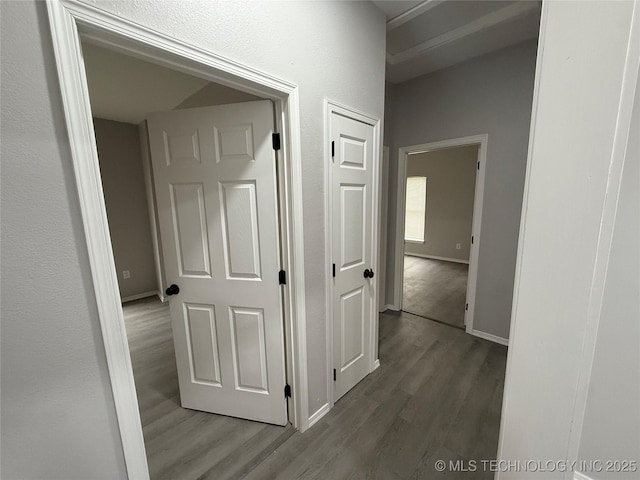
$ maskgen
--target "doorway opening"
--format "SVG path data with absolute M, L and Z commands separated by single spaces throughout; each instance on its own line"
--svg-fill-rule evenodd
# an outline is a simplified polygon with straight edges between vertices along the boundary
M 400 310 L 473 333 L 473 320 L 480 239 L 487 143 L 488 138 L 486 134 L 400 148 L 398 159 L 398 192 L 395 264 L 396 268 L 395 294 Z
M 284 181 L 276 171 L 276 155 L 272 135 L 275 112 L 271 101 L 84 42 L 82 46 L 89 90 L 103 190 L 149 468 L 150 478 L 199 477 L 215 470 L 215 476 L 242 476 L 252 468 L 255 455 L 267 455 L 296 431 L 288 422 L 285 391 L 283 295 L 278 276 L 282 247 L 279 233 L 278 186 Z M 248 454 L 238 454 L 247 441 L 254 445 Z M 208 438 L 207 444 L 200 447 L 193 439 Z M 184 448 L 166 448 L 178 439 Z
M 274 154 L 279 174 L 277 178 L 278 198 L 274 203 L 280 213 L 281 223 L 275 229 L 280 239 L 281 267 L 287 279 L 280 298 L 284 319 L 281 323 L 283 349 L 282 362 L 289 366 L 286 370 L 286 381 L 291 387 L 279 393 L 288 405 L 289 419 L 295 428 L 301 430 L 308 428 L 308 411 L 306 373 L 306 335 L 304 322 L 303 255 L 301 195 L 300 138 L 298 115 L 298 90 L 296 86 L 180 41 L 111 15 L 95 7 L 68 2 L 52 2 L 47 4 L 75 172 L 97 303 L 115 406 L 128 474 L 129 478 L 149 478 L 149 472 L 123 312 L 103 193 L 94 128 L 81 40 L 129 56 L 273 102 L 273 131 L 279 133 L 280 149 Z M 261 312 L 235 309 L 237 323 L 260 323 Z M 193 304 L 197 324 L 204 310 L 199 304 Z M 177 141 L 174 145 L 185 147 L 189 142 Z M 236 330 L 236 340 L 246 331 Z M 231 143 L 239 137 L 232 132 L 230 139 Z M 246 372 L 256 378 L 261 372 Z

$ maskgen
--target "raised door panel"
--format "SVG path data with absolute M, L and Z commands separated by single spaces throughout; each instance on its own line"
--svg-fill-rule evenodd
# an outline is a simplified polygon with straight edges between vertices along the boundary
M 260 280 L 261 263 L 260 258 L 260 246 L 258 226 L 258 209 L 256 195 L 256 185 L 255 181 L 225 182 L 219 185 L 225 263 L 227 277 L 233 279 Z
M 185 184 L 170 185 L 171 206 L 173 219 L 178 269 L 180 276 L 204 277 L 211 278 L 209 243 L 207 229 L 207 219 L 204 196 L 204 184 L 199 183 Z
M 341 351 L 340 368 L 341 372 L 348 368 L 355 362 L 362 358 L 364 351 L 365 300 L 362 286 L 341 296 L 340 320 L 342 332 L 340 346 Z
M 264 313 L 263 309 L 235 307 L 230 307 L 230 313 L 232 338 L 231 342 L 233 353 L 235 384 L 236 389 L 241 390 L 260 393 L 269 393 L 267 373 L 267 366 L 265 342 L 265 330 Z
M 341 234 L 340 238 L 341 246 L 341 255 L 340 268 L 344 270 L 350 267 L 360 266 L 364 264 L 365 245 L 365 214 L 366 198 L 364 185 L 340 185 Z
M 221 386 L 220 364 L 215 309 L 213 305 L 201 305 L 184 303 L 186 326 L 185 327 L 188 343 L 188 354 L 190 362 L 191 377 L 193 382 L 216 386 Z

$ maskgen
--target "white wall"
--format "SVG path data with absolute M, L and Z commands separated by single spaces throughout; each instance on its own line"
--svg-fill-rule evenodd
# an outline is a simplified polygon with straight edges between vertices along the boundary
M 1 459 L 3 479 L 106 479 L 125 478 L 124 462 L 107 369 L 76 190 L 44 2 L 0 2 L 2 55 L 1 128 L 2 175 L 1 180 L 2 219 L 1 338 Z
M 123 462 L 96 309 L 51 44 L 45 4 L 32 2 L 2 3 L 3 107 L 2 111 L 3 195 L 3 298 L 2 365 L 12 369 L 2 375 L 3 443 L 3 478 L 45 476 L 52 478 L 123 478 Z M 383 14 L 368 2 L 217 2 L 202 1 L 192 2 L 98 2 L 103 9 L 300 85 L 300 107 L 303 186 L 310 415 L 327 402 L 324 224 L 323 102 L 326 97 L 382 119 L 383 109 L 385 45 L 385 20 Z
M 391 149 L 389 224 L 387 303 L 393 303 L 393 268 L 395 245 L 395 219 L 397 191 L 397 159 L 399 147 L 478 134 L 488 133 L 488 145 L 481 239 L 479 251 L 474 329 L 508 339 L 516 255 L 531 113 L 536 52 L 536 41 L 528 41 L 392 87 L 391 113 L 386 119 Z
M 621 184 L 605 287 L 602 311 L 600 316 L 579 452 L 579 461 L 590 462 L 598 460 L 632 460 L 640 470 L 640 215 L 640 83 L 637 80 L 634 109 Z M 606 472 L 584 472 L 594 479 L 604 480 L 613 476 Z M 637 470 L 614 476 L 617 479 L 637 479 L 640 474 Z
M 430 152 L 409 155 L 407 161 L 407 176 L 423 176 L 427 178 L 427 192 L 425 206 L 426 217 L 423 243 L 406 241 L 404 251 L 408 254 L 449 258 L 469 262 L 476 176 L 478 155 L 478 145 L 471 146 L 443 149 Z M 456 243 L 460 243 L 461 249 L 456 249 Z
M 607 281 L 601 331 L 593 328 L 594 307 L 598 302 L 602 259 L 609 257 L 605 237 L 609 223 L 606 192 L 615 190 L 621 174 L 611 167 L 617 158 L 613 150 L 615 137 L 626 138 L 630 123 L 618 114 L 628 45 L 640 45 L 629 41 L 633 2 L 548 2 L 543 5 L 543 35 L 536 84 L 538 95 L 534 113 L 519 250 L 510 345 L 508 356 L 499 451 L 499 460 L 570 460 L 578 454 L 580 416 L 585 354 L 593 330 L 597 331 L 596 353 L 581 456 L 612 454 L 619 457 L 640 449 L 637 437 L 629 445 L 614 450 L 638 428 L 638 410 L 614 410 L 623 402 L 637 400 L 637 338 L 620 340 L 637 332 L 637 308 L 629 298 L 622 305 L 614 305 L 616 288 L 625 287 L 637 301 L 637 269 L 637 224 L 638 220 L 637 177 L 625 180 L 618 207 L 621 215 L 614 234 L 610 275 Z M 499 475 L 498 479 L 559 478 L 558 472 L 532 473 L 511 471 Z M 630 74 L 637 74 L 638 50 Z M 629 395 L 628 399 L 614 399 L 617 394 Z M 622 104 L 626 109 L 630 101 L 627 97 Z M 619 362 L 628 363 L 621 372 Z M 602 462 L 623 458 L 601 458 Z M 633 174 L 633 165 L 624 174 Z M 621 422 L 632 424 L 621 429 Z M 615 385 L 615 390 L 604 390 Z
M 94 123 L 101 175 L 110 233 L 121 298 L 157 291 L 157 277 L 146 196 L 146 191 L 138 126 L 116 121 L 94 118 Z M 124 270 L 130 271 L 130 277 L 126 280 L 123 275 Z

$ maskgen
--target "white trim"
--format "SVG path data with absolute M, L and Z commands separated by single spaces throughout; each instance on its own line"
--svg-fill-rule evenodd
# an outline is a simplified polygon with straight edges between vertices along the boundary
M 480 167 L 476 175 L 472 224 L 471 234 L 474 240 L 470 248 L 470 253 L 466 300 L 468 308 L 465 314 L 466 333 L 472 333 L 476 300 L 475 302 L 478 268 L 478 256 L 481 239 L 481 226 L 487 157 L 488 133 L 409 146 L 401 147 L 398 154 L 398 166 L 396 212 L 395 253 L 394 292 L 394 305 L 402 309 L 404 265 L 404 234 L 407 160 L 409 154 L 423 153 L 436 150 L 472 145 L 479 145 L 478 156 Z
M 332 210 L 331 187 L 332 163 L 330 143 L 330 129 L 331 115 L 335 113 L 372 126 L 374 130 L 373 134 L 372 211 L 372 232 L 379 232 L 380 184 L 380 166 L 382 147 L 382 140 L 380 132 L 380 119 L 374 117 L 338 103 L 325 99 L 324 112 L 325 174 L 325 266 L 325 287 L 326 315 L 327 323 L 326 327 L 327 387 L 328 401 L 332 409 L 335 402 L 334 395 L 334 383 L 330 373 L 334 369 L 333 349 L 332 266 L 332 232 Z M 378 336 L 378 314 L 379 306 L 378 301 L 377 282 L 371 282 L 373 293 L 370 300 L 371 304 L 370 310 L 371 317 L 369 372 L 375 370 Z M 374 233 L 371 237 L 371 261 L 374 272 L 379 271 L 378 267 L 379 255 L 378 235 Z
M 390 304 L 385 304 L 383 308 L 382 312 L 389 310 L 396 311 L 400 311 L 400 307 L 399 309 L 396 305 Z
M 209 80 L 272 99 L 276 106 L 276 120 L 284 140 L 281 152 L 285 167 L 286 188 L 284 192 L 287 207 L 283 215 L 285 236 L 282 240 L 290 281 L 285 288 L 285 308 L 287 340 L 291 344 L 290 367 L 293 396 L 290 413 L 293 425 L 303 432 L 308 426 L 308 398 L 305 313 L 302 180 L 298 86 L 104 11 L 92 5 L 73 0 L 48 0 L 47 5 L 61 92 L 94 288 L 128 479 L 148 479 L 149 475 L 136 394 L 104 202 L 86 77 L 79 35 L 96 43 Z
M 310 428 L 323 418 L 331 409 L 329 402 L 327 402 L 322 406 L 313 414 L 309 417 L 309 428 Z
M 632 18 L 618 109 L 613 147 L 610 159 L 609 173 L 602 213 L 592 281 L 590 290 L 582 352 L 579 361 L 580 365 L 568 449 L 568 461 L 574 461 L 578 459 L 579 448 L 581 439 L 589 387 L 596 347 L 597 336 L 604 297 L 606 281 L 624 166 L 626 158 L 634 104 L 640 97 L 640 91 L 636 91 L 640 62 L 640 3 L 635 2 Z
M 406 252 L 406 249 L 403 255 L 407 256 L 411 256 L 424 258 L 438 260 L 451 262 L 465 264 L 469 264 L 468 260 L 457 259 L 449 257 L 444 257 L 432 255 L 428 255 L 419 253 Z
M 386 58 L 387 64 L 394 65 L 405 62 L 428 52 L 482 31 L 492 28 L 499 24 L 507 22 L 524 15 L 538 8 L 537 2 L 517 2 L 483 16 L 475 19 L 461 26 L 443 33 L 411 47 L 396 54 L 387 54 Z
M 126 297 L 122 297 L 121 299 L 121 303 L 124 303 L 144 298 L 153 297 L 151 296 L 156 296 L 160 297 L 159 292 L 155 290 L 154 291 L 150 291 L 132 295 Z
M 466 332 L 476 337 L 491 341 L 499 344 L 507 346 L 509 345 L 509 341 L 507 338 L 501 337 L 491 334 L 480 331 L 474 329 L 469 332 Z
M 387 32 L 395 29 L 416 17 L 421 15 L 444 2 L 444 0 L 426 0 L 389 20 L 388 19 L 386 28 Z
M 377 359 L 374 362 L 374 369 L 372 370 L 375 370 L 380 367 L 380 361 L 381 360 Z
M 378 258 L 378 265 L 379 271 L 377 277 L 378 299 L 379 311 L 386 299 L 386 283 L 387 277 L 386 273 L 387 253 L 388 219 L 388 199 L 389 187 L 388 182 L 389 166 L 390 148 L 387 146 L 383 146 L 383 154 L 381 160 L 379 180 L 380 204 L 379 232 L 378 235 L 380 239 Z
M 593 480 L 592 477 L 590 477 L 581 472 L 577 471 L 574 471 L 573 474 L 573 480 Z

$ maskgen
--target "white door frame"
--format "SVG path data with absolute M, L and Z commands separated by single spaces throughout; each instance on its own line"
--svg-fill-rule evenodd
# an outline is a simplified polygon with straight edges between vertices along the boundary
M 149 474 L 134 382 L 103 195 L 86 75 L 81 47 L 80 38 L 192 75 L 273 100 L 276 113 L 276 127 L 282 137 L 282 149 L 278 153 L 278 161 L 284 173 L 279 182 L 282 195 L 281 241 L 283 246 L 283 268 L 289 272 L 284 298 L 287 368 L 287 380 L 292 387 L 292 398 L 289 403 L 289 417 L 295 428 L 304 431 L 309 424 L 308 405 L 305 309 L 301 158 L 298 86 L 140 25 L 76 0 L 47 0 L 47 6 L 59 79 L 95 294 L 128 478 L 147 480 Z
M 488 134 L 480 134 L 471 136 L 455 138 L 399 148 L 398 159 L 397 207 L 396 214 L 394 291 L 394 309 L 402 310 L 403 306 L 404 238 L 405 223 L 407 160 L 409 155 L 450 148 L 474 145 L 479 145 L 478 156 L 479 168 L 476 175 L 471 235 L 474 237 L 470 250 L 469 268 L 466 298 L 468 305 L 465 315 L 466 333 L 475 334 L 473 326 L 478 265 L 478 254 L 480 245 L 481 225 L 487 154 Z
M 326 267 L 325 274 L 327 323 L 326 327 L 327 357 L 327 403 L 317 411 L 321 415 L 314 415 L 312 424 L 316 422 L 333 407 L 335 402 L 334 395 L 334 384 L 332 375 L 333 367 L 333 306 L 332 302 L 333 284 L 332 280 L 333 224 L 331 185 L 333 166 L 331 151 L 330 129 L 331 115 L 335 113 L 361 122 L 374 127 L 373 138 L 372 220 L 371 257 L 372 269 L 376 274 L 379 270 L 378 240 L 380 201 L 380 162 L 382 146 L 382 141 L 380 133 L 380 119 L 335 102 L 325 99 L 324 118 L 325 167 L 325 261 Z M 370 373 L 380 365 L 377 355 L 378 329 L 378 299 L 377 282 L 371 282 L 372 295 L 370 310 L 372 318 L 371 324 L 369 366 Z

